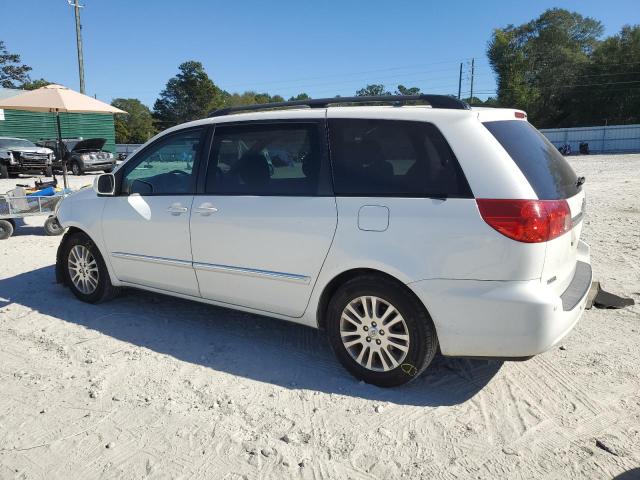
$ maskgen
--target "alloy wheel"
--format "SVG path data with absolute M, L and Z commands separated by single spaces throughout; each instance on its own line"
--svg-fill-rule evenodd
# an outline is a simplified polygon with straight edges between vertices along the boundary
M 343 345 L 352 358 L 360 365 L 369 370 L 380 372 L 387 372 L 401 365 L 408 353 L 410 340 L 408 327 L 400 312 L 390 303 L 376 296 L 361 296 L 350 301 L 342 312 L 340 322 L 340 333 Z
M 68 257 L 68 268 L 71 280 L 76 289 L 85 295 L 89 295 L 95 291 L 98 285 L 99 273 L 97 261 L 89 249 L 83 245 L 75 245 L 70 251 Z

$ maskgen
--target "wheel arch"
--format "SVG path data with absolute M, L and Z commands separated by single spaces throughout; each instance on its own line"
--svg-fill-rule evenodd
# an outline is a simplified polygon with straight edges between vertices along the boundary
M 108 271 L 110 279 L 113 283 L 115 277 L 111 270 L 111 266 L 106 255 L 99 242 L 96 241 L 86 230 L 74 225 L 69 225 L 61 240 L 56 253 L 56 264 L 55 266 L 56 282 L 61 284 L 66 285 L 65 277 L 63 273 L 63 261 L 62 257 L 65 245 L 69 238 L 74 234 L 81 233 L 87 236 L 94 244 L 102 256 Z
M 63 272 L 63 261 L 62 257 L 65 245 L 69 237 L 74 234 L 80 232 L 85 234 L 90 237 L 88 234 L 79 228 L 74 226 L 70 226 L 64 234 L 61 240 L 56 253 L 56 259 L 55 270 L 56 282 L 60 284 L 66 285 L 66 281 Z
M 320 330 L 324 330 L 326 325 L 326 315 L 330 300 L 341 285 L 354 278 L 365 275 L 382 277 L 395 283 L 402 288 L 417 300 L 430 317 L 428 309 L 412 289 L 396 277 L 381 270 L 370 268 L 353 268 L 340 273 L 330 280 L 324 287 L 318 301 L 316 313 L 317 325 Z

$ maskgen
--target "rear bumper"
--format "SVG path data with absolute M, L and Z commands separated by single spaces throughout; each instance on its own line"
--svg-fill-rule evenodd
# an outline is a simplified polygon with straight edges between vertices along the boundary
M 442 353 L 449 356 L 517 358 L 528 357 L 544 352 L 562 340 L 576 324 L 584 310 L 592 278 L 588 244 L 580 242 L 578 250 L 578 260 L 572 282 L 560 297 L 539 280 L 525 281 L 426 280 L 408 284 L 424 303 L 432 317 L 436 328 Z

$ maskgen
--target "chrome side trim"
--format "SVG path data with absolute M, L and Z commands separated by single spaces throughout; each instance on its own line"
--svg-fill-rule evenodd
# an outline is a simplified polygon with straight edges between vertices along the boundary
M 121 252 L 112 252 L 111 256 L 116 258 L 160 264 L 176 266 L 181 267 L 192 268 L 192 262 L 190 261 L 158 257 L 134 254 L 127 253 Z
M 198 270 L 217 271 L 217 272 L 235 274 L 280 280 L 306 284 L 310 284 L 310 277 L 302 275 L 287 273 L 231 266 L 196 262 L 160 257 L 150 256 L 120 252 L 112 252 L 111 256 L 116 258 L 160 264 L 191 268 Z
M 197 270 L 201 270 L 214 271 L 224 273 L 235 274 L 280 280 L 304 284 L 310 284 L 310 277 L 302 275 L 287 273 L 239 267 L 223 265 L 193 262 L 193 267 Z

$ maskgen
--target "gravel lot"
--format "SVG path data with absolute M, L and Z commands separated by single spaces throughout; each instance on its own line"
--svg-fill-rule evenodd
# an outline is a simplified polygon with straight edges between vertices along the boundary
M 590 310 L 560 347 L 524 363 L 507 363 L 438 358 L 425 375 L 406 387 L 386 391 L 356 382 L 337 364 L 322 334 L 306 327 L 133 290 L 110 303 L 96 306 L 83 304 L 54 282 L 53 262 L 60 237 L 43 237 L 42 219 L 31 219 L 9 240 L 0 242 L 0 479 L 172 478 L 435 479 L 474 478 L 610 479 L 627 471 L 628 478 L 640 477 L 640 438 L 640 306 L 617 310 Z M 595 276 L 608 290 L 640 300 L 640 155 L 571 157 L 570 161 L 579 175 L 585 175 L 589 207 L 583 233 L 591 247 Z M 90 183 L 92 176 L 71 178 L 74 186 Z M 16 180 L 0 180 L 0 193 L 12 187 Z

